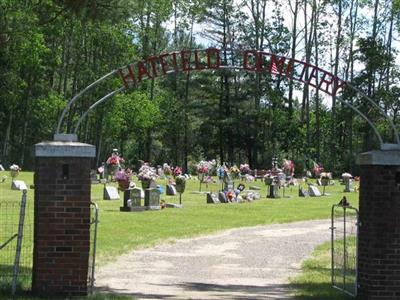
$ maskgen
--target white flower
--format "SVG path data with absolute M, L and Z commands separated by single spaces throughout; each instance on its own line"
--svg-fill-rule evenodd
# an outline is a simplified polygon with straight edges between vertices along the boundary
M 21 169 L 18 165 L 14 164 L 10 166 L 10 170 L 13 171 L 20 171 Z

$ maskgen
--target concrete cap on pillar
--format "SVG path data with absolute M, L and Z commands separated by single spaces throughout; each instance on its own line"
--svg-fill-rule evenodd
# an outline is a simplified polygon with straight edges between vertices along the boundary
M 357 164 L 360 165 L 371 165 L 394 166 L 400 166 L 400 150 L 373 150 L 375 151 L 364 152 L 366 153 L 361 153 L 357 158 Z
M 73 134 L 54 134 L 54 141 L 47 141 L 36 144 L 34 150 L 35 157 L 86 157 L 91 158 L 96 156 L 96 150 L 95 146 L 89 144 L 77 142 L 77 136 Z

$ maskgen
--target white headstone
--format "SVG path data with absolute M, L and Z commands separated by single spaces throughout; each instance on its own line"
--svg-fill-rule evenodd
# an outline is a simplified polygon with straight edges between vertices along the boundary
M 321 193 L 316 186 L 314 186 L 310 185 L 309 188 L 309 195 L 313 197 L 317 197 L 321 196 Z
M 5 170 L 2 164 L 0 164 L 0 171 L 5 171 Z
M 111 186 L 107 186 L 104 188 L 103 195 L 103 199 L 106 200 L 119 200 L 120 198 L 117 188 Z
M 27 190 L 27 187 L 24 181 L 20 180 L 15 180 L 11 182 L 13 183 L 12 184 L 11 189 L 14 190 Z
M 209 192 L 211 193 L 207 193 L 207 203 L 210 204 L 215 204 L 220 203 L 216 194 Z

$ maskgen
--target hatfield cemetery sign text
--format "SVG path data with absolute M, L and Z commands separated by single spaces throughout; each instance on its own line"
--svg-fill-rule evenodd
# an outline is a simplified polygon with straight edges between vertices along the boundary
M 230 50 L 222 53 L 223 50 L 212 48 L 198 50 L 184 50 L 177 52 L 166 53 L 158 56 L 152 56 L 144 60 L 124 66 L 118 70 L 124 85 L 127 89 L 147 79 L 152 79 L 162 75 L 178 72 L 209 70 L 238 69 L 250 72 L 268 73 L 286 77 L 293 80 L 298 81 L 316 88 L 330 95 L 336 95 L 347 83 L 331 73 L 310 64 L 294 59 L 265 52 L 254 50 L 247 50 L 233 54 L 234 52 Z M 229 53 L 224 61 L 230 61 L 226 64 L 223 64 L 221 57 L 223 53 L 225 59 L 225 53 Z

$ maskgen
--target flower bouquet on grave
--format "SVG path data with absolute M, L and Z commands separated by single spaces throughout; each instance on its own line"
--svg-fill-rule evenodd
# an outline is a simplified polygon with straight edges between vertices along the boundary
M 330 184 L 329 183 L 332 178 L 332 174 L 327 172 L 323 172 L 320 174 L 321 178 L 321 184 L 322 186 L 326 186 Z
M 156 180 L 158 176 L 155 169 L 148 164 L 149 163 L 144 163 L 139 170 L 139 172 L 137 176 L 139 181 L 141 181 L 143 190 L 144 189 L 148 189 L 150 186 L 151 181 L 155 181 Z
M 175 178 L 181 175 L 182 175 L 182 169 L 178 166 L 176 166 L 173 170 L 173 175 Z
M 197 166 L 197 170 L 199 182 L 200 182 L 199 190 L 201 193 L 201 186 L 204 181 L 205 178 L 209 171 L 209 165 L 207 161 L 200 161 Z
M 268 171 L 264 177 L 264 181 L 266 185 L 272 185 L 274 179 L 273 175 L 269 172 Z
M 186 183 L 186 177 L 182 175 L 180 175 L 175 178 L 175 184 L 177 192 L 182 193 L 185 191 Z
M 172 171 L 170 166 L 166 163 L 164 163 L 163 166 L 163 171 L 166 176 L 171 175 L 172 175 Z
M 240 173 L 240 169 L 235 165 L 231 167 L 230 170 L 229 170 L 231 174 L 233 179 L 235 179 L 239 178 Z
M 314 175 L 315 178 L 319 178 L 321 173 L 325 171 L 324 170 L 323 166 L 320 165 L 315 162 L 313 162 L 313 167 L 312 171 Z
M 242 176 L 244 176 L 250 173 L 251 171 L 251 170 L 248 164 L 240 164 L 240 165 L 239 169 Z
M 119 190 L 124 191 L 129 188 L 131 180 L 132 175 L 132 171 L 128 168 L 128 169 L 117 171 L 113 177 L 113 178 L 117 183 L 118 181 L 118 186 Z
M 12 177 L 12 181 L 14 181 L 17 176 L 18 176 L 20 171 L 21 171 L 21 169 L 18 165 L 14 164 L 10 166 L 10 176 Z
M 107 173 L 106 177 L 108 177 L 109 174 L 113 176 L 114 176 L 121 167 L 121 163 L 125 162 L 124 161 L 124 159 L 117 154 L 116 150 L 115 148 L 113 152 L 111 155 L 106 161 L 106 169 Z

